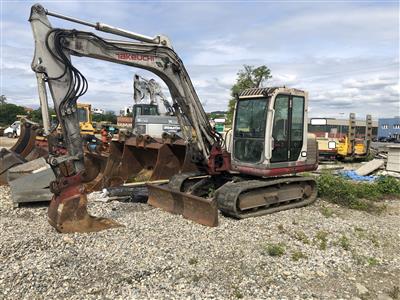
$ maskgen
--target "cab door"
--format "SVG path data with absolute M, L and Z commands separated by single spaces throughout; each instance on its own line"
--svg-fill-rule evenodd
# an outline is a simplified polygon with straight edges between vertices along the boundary
M 300 154 L 303 144 L 304 116 L 304 97 L 288 95 L 278 95 L 275 100 L 274 109 L 275 110 L 272 134 L 273 141 L 272 142 L 272 152 L 271 163 L 281 163 L 295 161 L 297 160 Z

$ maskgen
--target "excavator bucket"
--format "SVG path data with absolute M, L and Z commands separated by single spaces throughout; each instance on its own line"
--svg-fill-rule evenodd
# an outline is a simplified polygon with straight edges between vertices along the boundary
M 218 226 L 218 208 L 215 199 L 209 199 L 203 198 L 186 193 L 175 191 L 165 187 L 148 183 L 147 186 L 149 195 L 148 198 L 148 204 L 174 214 L 182 215 L 185 218 L 206 226 L 214 227 Z
M 92 174 L 85 174 L 86 189 L 89 191 L 101 190 L 102 188 L 121 185 L 123 181 L 118 174 L 119 166 L 122 158 L 123 144 L 116 142 L 111 142 L 107 152 L 98 153 L 85 153 L 85 159 L 86 169 Z
M 121 172 L 127 180 L 129 178 L 133 179 L 143 170 L 150 171 L 148 179 L 154 181 L 154 180 L 167 179 L 179 172 L 181 168 L 179 160 L 170 149 L 169 145 L 165 144 L 158 140 L 154 139 L 149 136 L 136 136 L 138 137 L 133 137 L 125 141 L 125 145 L 121 168 Z
M 94 217 L 88 214 L 87 209 L 87 197 L 82 186 L 79 182 L 78 184 L 73 184 L 63 189 L 59 195 L 54 195 L 52 200 L 48 209 L 48 218 L 49 222 L 57 231 L 62 233 L 85 232 L 95 232 L 111 228 L 121 227 L 122 225 L 113 220 L 105 218 Z
M 30 152 L 34 149 L 38 126 L 36 123 L 31 122 L 27 120 L 23 120 L 21 126 L 21 130 L 20 135 L 17 141 L 14 145 L 14 146 L 10 148 L 11 151 L 16 153 L 25 158 L 26 157 L 28 156 Z
M 26 161 L 22 156 L 12 151 L 2 148 L 0 151 L 0 185 L 6 185 L 8 182 L 7 176 L 8 172 L 8 170 L 14 166 L 25 163 Z
M 108 187 L 114 187 L 122 184 L 127 181 L 153 181 L 167 179 L 180 172 L 187 172 L 196 170 L 196 166 L 190 161 L 190 157 L 186 152 L 186 147 L 183 141 L 181 140 L 170 143 L 162 139 L 153 138 L 149 136 L 143 136 L 139 135 L 130 137 L 123 141 L 116 141 L 110 142 L 108 153 L 85 153 L 85 162 L 88 172 L 85 176 L 86 187 L 89 191 L 93 191 Z
M 15 144 L 9 150 L 2 148 L 0 152 L 0 186 L 8 183 L 7 177 L 8 169 L 16 165 L 25 163 L 25 162 L 33 160 L 40 157 L 45 157 L 48 153 L 46 148 L 36 146 L 36 139 L 39 127 L 38 124 L 32 122 L 27 120 L 22 120 L 21 128 L 21 132 L 19 137 Z

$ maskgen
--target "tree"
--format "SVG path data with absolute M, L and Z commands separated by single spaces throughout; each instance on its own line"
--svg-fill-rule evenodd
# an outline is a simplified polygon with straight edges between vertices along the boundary
M 9 103 L 5 103 L 0 105 L 0 125 L 3 126 L 8 126 L 17 120 L 17 115 L 25 115 L 26 113 L 25 109 L 24 107 Z
M 7 103 L 7 99 L 5 95 L 1 95 L 0 98 L 0 105 L 6 104 Z
M 95 122 L 99 122 L 103 121 L 113 123 L 111 124 L 116 124 L 117 122 L 117 118 L 114 112 L 112 111 L 108 111 L 104 114 L 93 114 L 92 119 Z
M 34 122 L 41 123 L 42 123 L 42 115 L 41 108 L 39 108 L 30 112 L 28 118 Z M 53 108 L 49 108 L 49 117 L 51 120 L 51 116 L 56 114 L 54 109 Z
M 262 86 L 264 82 L 272 77 L 270 69 L 267 66 L 263 65 L 256 68 L 253 66 L 248 65 L 244 65 L 242 69 L 237 73 L 238 77 L 237 76 L 236 82 L 231 89 L 231 99 L 228 104 L 227 121 L 228 125 L 232 123 L 233 114 L 236 101 L 235 97 L 242 91 L 249 88 L 258 88 Z

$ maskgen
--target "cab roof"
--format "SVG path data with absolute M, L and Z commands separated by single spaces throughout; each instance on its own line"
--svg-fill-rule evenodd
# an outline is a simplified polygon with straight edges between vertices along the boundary
M 267 87 L 265 88 L 252 88 L 243 90 L 239 95 L 239 98 L 249 98 L 264 97 L 269 96 L 277 92 L 291 94 L 305 94 L 305 92 L 301 90 L 292 88 L 282 87 Z

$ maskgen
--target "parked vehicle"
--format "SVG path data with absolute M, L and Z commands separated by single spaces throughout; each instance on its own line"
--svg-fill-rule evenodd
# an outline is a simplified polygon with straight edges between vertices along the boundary
M 9 138 L 18 137 L 20 134 L 21 126 L 21 122 L 19 121 L 15 121 L 14 123 L 4 130 L 4 131 L 3 135 L 9 137 Z

